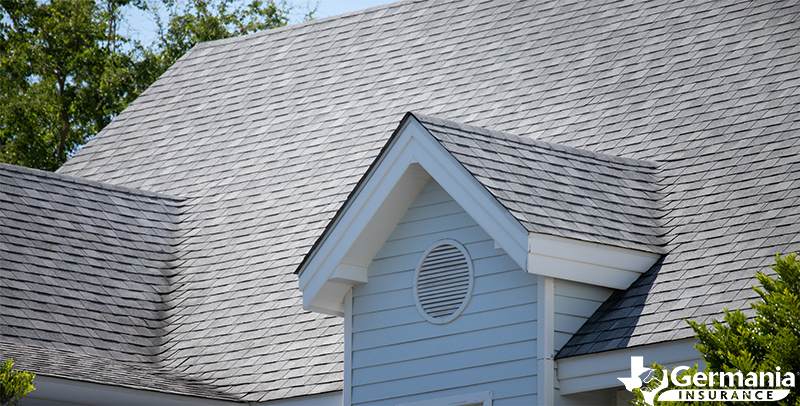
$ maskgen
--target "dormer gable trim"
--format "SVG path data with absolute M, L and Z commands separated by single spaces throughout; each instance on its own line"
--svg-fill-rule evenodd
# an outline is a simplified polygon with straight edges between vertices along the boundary
M 300 289 L 303 293 L 303 307 L 308 310 L 343 316 L 345 294 L 353 285 L 367 282 L 366 268 L 426 182 L 433 177 L 522 269 L 527 269 L 528 233 L 516 219 L 428 132 L 412 114 L 408 112 L 386 146 L 326 231 L 298 269 Z

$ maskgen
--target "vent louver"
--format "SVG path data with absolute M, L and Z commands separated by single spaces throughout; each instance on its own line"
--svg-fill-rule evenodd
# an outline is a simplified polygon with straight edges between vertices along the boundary
M 465 308 L 471 294 L 473 281 L 472 263 L 465 248 L 455 240 L 444 240 L 436 243 L 425 252 L 415 274 L 414 292 L 417 307 L 422 315 L 429 321 L 436 324 L 443 324 L 454 320 Z

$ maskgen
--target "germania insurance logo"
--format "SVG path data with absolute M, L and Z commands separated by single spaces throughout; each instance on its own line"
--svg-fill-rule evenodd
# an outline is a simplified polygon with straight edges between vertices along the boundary
M 645 367 L 643 357 L 633 356 L 631 360 L 631 376 L 618 378 L 625 386 L 626 390 L 640 389 L 645 402 L 649 405 L 654 406 L 657 397 L 659 401 L 728 401 L 732 402 L 741 401 L 775 401 L 783 399 L 789 394 L 791 388 L 795 387 L 795 374 L 791 372 L 781 373 L 779 366 L 775 371 L 765 372 L 752 372 L 744 373 L 740 371 L 734 372 L 697 372 L 692 375 L 683 374 L 691 368 L 684 366 L 675 367 L 670 374 L 666 369 L 658 371 Z M 649 384 L 653 379 L 657 383 L 655 388 L 642 388 L 645 384 Z M 687 389 L 692 385 L 696 388 L 711 387 L 716 389 Z M 664 390 L 671 384 L 679 389 Z

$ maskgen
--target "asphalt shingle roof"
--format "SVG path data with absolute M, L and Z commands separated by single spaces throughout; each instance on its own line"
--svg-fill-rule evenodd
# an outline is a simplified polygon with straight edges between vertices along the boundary
M 754 271 L 765 269 L 774 253 L 798 250 L 797 215 L 800 78 L 800 6 L 792 2 L 640 1 L 600 1 L 410 0 L 354 13 L 195 47 L 62 168 L 59 173 L 168 195 L 182 209 L 170 252 L 153 252 L 145 263 L 171 262 L 168 286 L 160 279 L 137 294 L 163 296 L 166 328 L 159 347 L 164 366 L 181 375 L 201 377 L 206 385 L 224 387 L 241 400 L 258 401 L 341 389 L 341 321 L 303 311 L 293 272 L 408 110 L 467 124 L 656 165 L 660 182 L 664 260 L 627 291 L 613 296 L 559 354 L 567 356 L 681 338 L 692 334 L 682 318 L 701 320 L 719 316 L 722 306 L 740 307 L 753 298 Z M 114 351 L 135 360 L 148 358 L 136 345 L 126 344 Z M 602 235 L 597 225 L 579 221 L 588 231 Z M 92 342 L 71 350 L 86 353 Z M 618 240 L 627 245 L 637 231 Z M 512 194 L 507 202 L 527 203 Z
M 414 113 L 418 121 L 530 232 L 540 233 L 662 254 L 662 232 L 659 223 L 662 216 L 657 166 L 650 162 L 616 157 L 462 124 Z
M 234 399 L 230 395 L 159 365 L 159 345 L 165 329 L 164 316 L 167 309 L 163 298 L 170 290 L 170 269 L 175 258 L 174 249 L 179 218 L 185 203 L 183 199 L 9 165 L 0 164 L 0 270 L 0 297 L 1 353 L 39 374 L 109 384 L 148 388 L 185 395 Z

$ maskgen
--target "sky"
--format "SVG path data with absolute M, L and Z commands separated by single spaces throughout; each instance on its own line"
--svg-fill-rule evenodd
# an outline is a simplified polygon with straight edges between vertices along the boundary
M 289 4 L 293 4 L 296 11 L 291 17 L 290 24 L 295 24 L 302 21 L 309 4 L 317 4 L 317 11 L 314 16 L 319 19 L 362 9 L 393 2 L 398 0 L 289 0 Z M 128 16 L 130 23 L 129 27 L 126 27 L 130 36 L 134 38 L 138 38 L 143 43 L 150 43 L 155 37 L 155 23 L 150 15 L 134 10 L 130 10 Z

